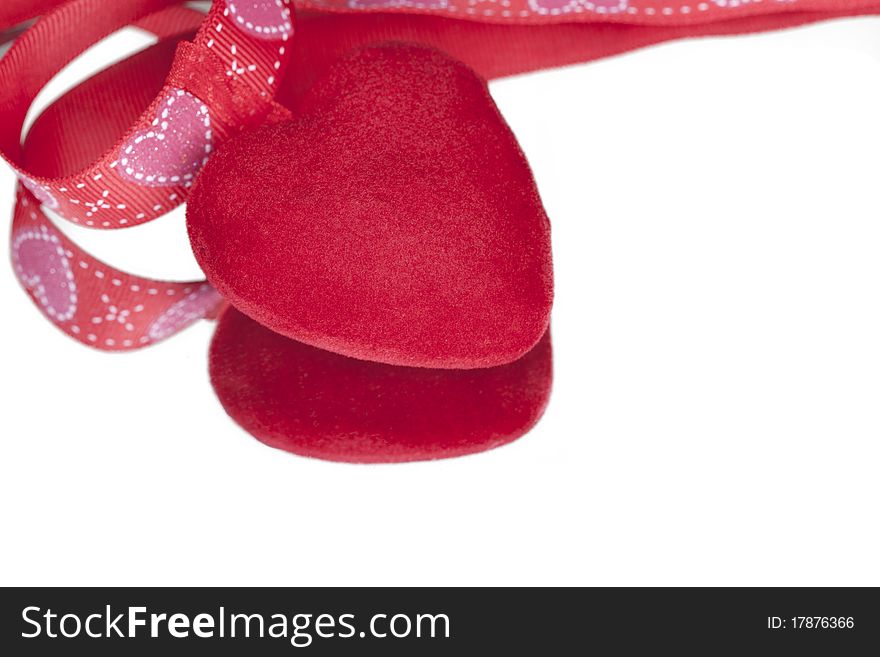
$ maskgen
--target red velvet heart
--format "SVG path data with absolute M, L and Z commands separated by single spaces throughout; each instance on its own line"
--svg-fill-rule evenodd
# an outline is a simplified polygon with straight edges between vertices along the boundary
M 548 401 L 552 376 L 552 365 L 549 332 L 530 352 L 514 363 L 488 369 L 446 370 L 392 366 L 345 357 L 290 340 L 258 324 L 231 307 L 222 314 L 210 350 L 211 381 L 222 404 L 232 418 L 263 443 L 295 454 L 337 461 L 368 463 L 416 461 L 458 456 L 498 447 L 523 435 L 538 421 Z
M 346 356 L 398 365 L 440 368 L 478 368 L 510 363 L 531 350 L 547 329 L 552 297 L 552 274 L 549 225 L 525 158 L 490 97 L 484 82 L 464 65 L 436 51 L 414 46 L 390 45 L 363 49 L 338 63 L 306 96 L 295 120 L 252 132 L 221 145 L 198 177 L 187 209 L 188 228 L 195 255 L 209 279 L 238 309 L 278 333 Z

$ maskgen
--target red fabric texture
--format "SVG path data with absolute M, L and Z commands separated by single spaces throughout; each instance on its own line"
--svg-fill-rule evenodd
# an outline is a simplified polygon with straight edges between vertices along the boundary
M 96 144 L 87 144 L 96 154 L 77 169 L 47 172 L 38 153 L 30 160 L 31 170 L 21 159 L 20 134 L 27 111 L 41 88 L 66 64 L 94 43 L 127 25 L 152 20 L 192 28 L 191 11 L 178 7 L 184 0 L 70 0 L 45 15 L 15 41 L 0 63 L 0 154 L 16 170 L 24 185 L 59 215 L 72 222 L 99 229 L 124 228 L 151 221 L 184 202 L 194 177 L 215 146 L 230 136 L 288 112 L 273 100 L 290 55 L 288 43 L 293 30 L 293 17 L 286 0 L 269 0 L 260 15 L 265 26 L 242 20 L 246 6 L 239 2 L 237 14 L 232 12 L 228 0 L 214 0 L 192 42 L 182 42 L 162 88 L 137 118 L 126 126 L 106 150 L 96 151 Z M 70 134 L 70 139 L 91 142 L 88 131 Z M 117 95 L 140 95 L 139 91 L 119 85 Z
M 539 420 L 548 400 L 552 378 L 551 347 L 548 333 L 529 354 L 514 363 L 494 368 L 471 370 L 437 370 L 391 366 L 339 356 L 283 337 L 230 308 L 222 314 L 210 350 L 211 381 L 226 412 L 249 433 L 270 446 L 308 457 L 359 463 L 385 463 L 436 459 L 470 454 L 506 444 L 524 435 Z
M 188 203 L 188 226 L 194 252 L 209 281 L 240 310 L 275 331 L 308 344 L 348 356 L 397 365 L 442 368 L 490 367 L 514 361 L 532 348 L 547 329 L 552 297 L 552 272 L 549 225 L 525 158 L 489 95 L 484 82 L 463 65 L 435 50 L 397 44 L 363 49 L 340 62 L 307 96 L 296 119 L 238 137 L 219 148 L 200 175 Z
M 59 231 L 39 209 L 40 203 L 56 209 L 52 195 L 36 187 L 40 200 L 24 187 L 20 187 L 13 216 L 10 257 L 16 275 L 42 313 L 67 335 L 88 346 L 111 351 L 136 349 L 162 341 L 205 316 L 214 316 L 224 300 L 204 281 L 172 282 L 134 276 L 95 259 Z M 160 43 L 112 66 L 72 89 L 46 108 L 36 120 L 22 146 L 21 157 L 25 164 L 53 172 L 80 166 L 101 155 L 142 112 L 162 86 L 182 32 L 187 33 L 197 28 L 203 16 L 174 6 L 140 20 L 138 25 L 160 37 Z
M 295 106 L 317 78 L 321 77 L 329 66 L 352 48 L 390 40 L 407 41 L 437 48 L 464 62 L 484 78 L 490 79 L 589 61 L 676 39 L 754 33 L 798 26 L 836 18 L 880 13 L 880 2 L 827 1 L 807 11 L 799 10 L 797 4 L 765 3 L 757 6 L 770 13 L 752 14 L 736 10 L 711 14 L 714 19 L 709 22 L 676 23 L 664 19 L 662 14 L 653 16 L 660 24 L 628 23 L 626 18 L 585 13 L 567 16 L 568 22 L 540 25 L 506 25 L 420 14 L 413 10 L 409 13 L 353 13 L 333 14 L 302 11 L 297 13 L 298 31 L 292 42 L 291 74 L 284 79 L 277 100 L 291 108 Z
M 578 22 L 603 23 L 625 23 L 641 25 L 693 25 L 761 15 L 812 11 L 852 10 L 878 5 L 877 0 L 295 0 L 297 9 L 346 14 L 414 14 L 440 16 L 481 23 L 538 26 Z
M 163 340 L 199 319 L 215 316 L 224 300 L 204 281 L 180 283 L 136 277 L 101 263 L 55 229 L 38 209 L 40 204 L 66 219 L 96 228 L 122 228 L 153 219 L 182 202 L 189 184 L 159 179 L 148 185 L 131 175 L 139 165 L 160 176 L 162 166 L 199 165 L 212 143 L 257 124 L 289 117 L 288 111 L 270 99 L 284 70 L 287 17 L 284 4 L 272 0 L 264 19 L 284 22 L 275 32 L 256 34 L 227 10 L 226 0 L 215 0 L 208 16 L 180 6 L 182 0 L 120 0 L 105 12 L 103 0 L 70 0 L 30 28 L 0 62 L 0 79 L 15 82 L 0 86 L 1 150 L 11 159 L 22 180 L 13 217 L 11 257 L 16 275 L 41 312 L 63 332 L 85 345 L 104 350 L 137 349 Z M 95 40 L 130 22 L 160 38 L 159 44 L 111 66 L 64 94 L 40 115 L 20 146 L 20 122 L 43 82 L 52 77 L 60 66 Z M 125 171 L 127 158 L 136 159 L 131 172 Z M 35 3 L 34 12 L 53 3 Z M 194 42 L 179 41 L 194 36 Z
M 376 16 L 408 14 L 450 18 L 479 23 L 538 26 L 582 22 L 616 24 L 692 26 L 707 23 L 715 23 L 772 14 L 847 12 L 852 13 L 880 8 L 877 0 L 778 0 L 771 2 L 751 0 L 507 0 L 500 2 L 489 0 L 425 0 L 406 2 L 399 0 L 294 0 L 297 10 L 330 15 L 351 15 Z M 0 31 L 50 11 L 70 0 L 3 0 L 0 10 Z M 275 0 L 229 0 L 229 5 L 270 5 Z M 118 4 L 129 0 L 112 0 Z
M 96 74 L 70 90 L 49 106 L 34 122 L 27 135 L 27 145 L 22 154 L 22 163 L 28 169 L 46 177 L 60 177 L 71 171 L 82 170 L 112 148 L 161 91 L 177 50 L 177 38 L 168 38 Z M 187 30 L 179 37 L 188 39 L 193 34 Z
M 21 283 L 42 313 L 68 336 L 86 345 L 108 351 L 133 350 L 165 340 L 202 318 L 215 315 L 224 301 L 214 289 L 203 281 L 181 282 L 163 281 L 132 275 L 114 268 L 90 256 L 59 231 L 39 209 L 39 202 L 25 190 L 20 190 L 13 219 L 11 254 L 12 266 Z
M 40 15 L 48 12 L 64 2 L 66 0 L 4 0 L 0 6 L 0 31 L 19 24 Z

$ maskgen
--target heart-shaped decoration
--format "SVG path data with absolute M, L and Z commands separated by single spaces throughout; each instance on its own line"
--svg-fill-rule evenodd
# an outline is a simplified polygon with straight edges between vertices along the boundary
M 290 14 L 290 10 L 284 0 L 225 0 L 228 10 L 239 28 L 258 38 L 269 40 L 277 40 L 288 37 L 292 33 L 293 27 Z
M 446 370 L 392 366 L 344 357 L 291 340 L 258 324 L 231 307 L 222 314 L 210 349 L 211 382 L 227 413 L 247 431 L 270 446 L 304 456 L 358 463 L 384 463 L 448 458 L 488 450 L 516 440 L 532 428 L 543 413 L 550 395 L 552 364 L 549 331 L 529 353 L 513 363 L 486 369 Z
M 190 93 L 177 89 L 168 94 L 160 104 L 160 108 L 150 127 L 135 134 L 122 146 L 119 154 L 117 170 L 125 177 L 139 184 L 149 186 L 190 186 L 196 175 L 208 159 L 212 149 L 212 137 L 210 113 L 206 105 Z
M 489 95 L 485 83 L 467 67 L 439 52 L 416 46 L 390 45 L 363 49 L 337 64 L 306 98 L 296 119 L 237 137 L 217 150 L 201 173 L 191 193 L 186 220 L 194 252 L 209 280 L 235 307 L 276 332 L 317 347 L 356 358 L 398 365 L 439 368 L 491 367 L 511 362 L 528 352 L 546 332 L 552 299 L 552 273 L 549 225 L 524 155 Z
M 12 237 L 12 255 L 14 268 L 23 286 L 28 289 L 45 311 L 48 316 L 58 322 L 68 321 L 75 315 L 77 307 L 77 289 L 72 268 L 59 238 L 54 232 L 45 226 L 39 228 L 18 230 Z

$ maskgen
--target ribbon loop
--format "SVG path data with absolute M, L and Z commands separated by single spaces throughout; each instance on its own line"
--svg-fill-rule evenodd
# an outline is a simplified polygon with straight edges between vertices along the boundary
M 212 117 L 227 137 L 263 125 L 276 108 L 286 109 L 274 103 L 265 91 L 259 91 L 241 82 L 238 76 L 230 75 L 221 62 L 211 51 L 190 42 L 182 42 L 178 46 L 174 64 L 168 82 L 192 94 L 209 106 Z
M 241 131 L 289 116 L 289 112 L 274 102 L 275 89 L 287 59 L 284 46 L 292 28 L 291 14 L 282 0 L 270 0 L 279 9 L 277 33 L 270 38 L 252 36 L 238 28 L 228 0 L 216 0 L 207 16 L 180 7 L 172 0 L 125 0 L 67 41 L 65 37 L 80 26 L 71 13 L 101 13 L 94 0 L 72 0 L 34 24 L 0 62 L 0 78 L 19 81 L 0 89 L 0 116 L 10 119 L 0 137 L 0 151 L 20 176 L 11 240 L 13 267 L 22 284 L 43 314 L 70 337 L 101 350 L 131 350 L 161 341 L 203 317 L 214 317 L 224 301 L 206 281 L 178 282 L 161 281 L 130 275 L 92 258 L 54 227 L 38 206 L 45 205 L 63 218 L 95 228 L 115 228 L 139 224 L 160 216 L 185 200 L 189 187 L 216 144 Z M 94 76 L 55 102 L 38 118 L 23 144 L 18 141 L 24 117 L 38 92 L 63 64 L 92 43 L 135 19 L 136 24 L 160 36 L 161 43 Z M 192 41 L 177 43 L 169 73 L 162 79 L 160 71 L 177 39 L 202 25 Z M 26 67 L 30 55 L 47 49 L 55 53 L 32 71 Z M 44 40 L 52 33 L 64 43 L 56 50 Z M 78 115 L 85 119 L 73 129 L 70 117 Z M 161 88 L 151 104 L 144 95 Z M 120 139 L 126 121 L 138 116 Z M 81 115 L 93 106 L 94 120 Z
M 72 171 L 61 168 L 63 157 L 42 158 L 32 171 L 20 152 L 20 133 L 27 111 L 39 91 L 64 64 L 95 42 L 127 24 L 174 9 L 182 0 L 120 0 L 109 7 L 103 0 L 70 0 L 45 16 L 20 37 L 0 62 L 0 123 L 7 129 L 0 131 L 0 153 L 17 172 L 22 182 L 38 199 L 68 221 L 95 228 L 123 228 L 151 221 L 184 202 L 194 178 L 217 144 L 244 129 L 250 128 L 278 112 L 273 99 L 290 54 L 286 46 L 294 26 L 288 0 L 241 3 L 236 0 L 215 0 L 192 43 L 182 47 L 162 89 L 149 107 L 112 148 L 97 155 L 91 162 Z M 258 24 L 242 18 L 250 5 L 263 7 Z

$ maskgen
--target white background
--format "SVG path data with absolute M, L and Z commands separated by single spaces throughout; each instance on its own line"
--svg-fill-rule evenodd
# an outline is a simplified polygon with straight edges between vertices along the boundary
M 18 287 L 8 263 L 1 270 L 0 579 L 5 584 L 333 585 L 337 584 L 838 585 L 880 584 L 878 509 L 880 432 L 880 20 L 860 19 L 765 36 L 671 44 L 605 61 L 493 83 L 492 90 L 531 161 L 554 227 L 557 298 L 554 314 L 556 386 L 548 413 L 528 437 L 494 452 L 450 461 L 400 466 L 348 466 L 303 459 L 262 446 L 226 418 L 207 381 L 206 352 L 212 327 L 206 322 L 159 346 L 128 355 L 101 354 L 70 341 L 43 319 Z M 98 256 L 139 273 L 185 278 L 196 273 L 179 212 L 145 227 L 105 234 L 62 227 Z M 0 205 L 9 216 L 13 178 L 5 166 L 0 174 Z

